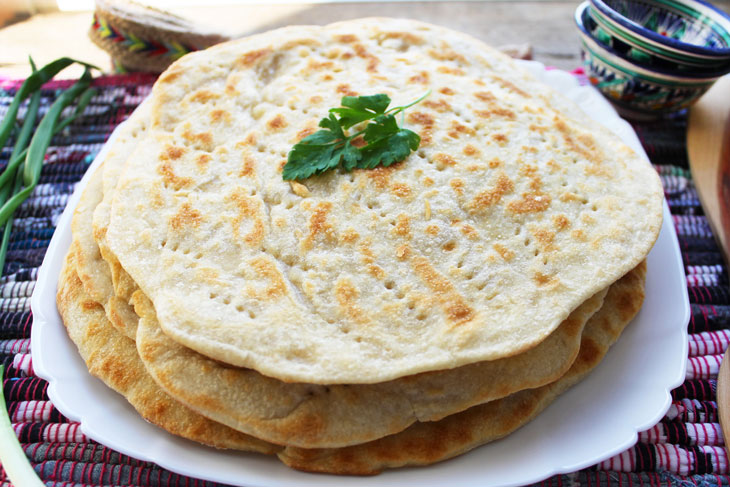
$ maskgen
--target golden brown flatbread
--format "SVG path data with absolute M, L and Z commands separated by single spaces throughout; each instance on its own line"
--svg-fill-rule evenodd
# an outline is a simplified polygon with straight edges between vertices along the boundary
M 361 19 L 324 26 L 293 26 L 226 43 L 183 57 L 161 76 L 152 90 L 150 127 L 124 168 L 113 198 L 107 238 L 110 250 L 153 304 L 162 330 L 174 340 L 215 360 L 252 369 L 282 381 L 324 384 L 377 383 L 426 371 L 439 370 L 516 355 L 542 342 L 579 305 L 643 261 L 656 239 L 662 222 L 662 188 L 655 170 L 603 126 L 562 113 L 559 93 L 533 79 L 510 59 L 473 38 L 447 29 L 404 19 Z M 345 94 L 388 94 L 396 107 L 417 99 L 430 89 L 428 98 L 406 111 L 402 125 L 421 134 L 422 146 L 399 164 L 373 170 L 333 171 L 293 184 L 282 179 L 281 169 L 293 144 L 312 131 Z
M 161 390 L 146 372 L 136 352 L 134 342 L 117 331 L 107 319 L 102 306 L 88 295 L 76 273 L 75 253 L 69 251 L 60 277 L 57 303 L 59 311 L 71 339 L 75 343 L 91 374 L 99 378 L 108 386 L 125 397 L 130 403 L 146 420 L 176 435 L 211 446 L 273 454 L 280 448 L 239 432 L 203 417 L 174 400 Z
M 278 454 L 280 459 L 291 467 L 306 471 L 342 474 L 369 475 L 390 468 L 432 464 L 464 453 L 476 447 L 506 436 L 534 418 L 562 393 L 585 377 L 601 360 L 639 310 L 643 302 L 646 271 L 646 264 L 642 263 L 610 287 L 603 308 L 591 318 L 584 331 L 578 356 L 570 370 L 559 380 L 543 387 L 519 392 L 505 398 L 474 407 L 436 422 L 419 422 L 400 433 L 367 443 L 339 449 L 312 449 L 288 448 Z

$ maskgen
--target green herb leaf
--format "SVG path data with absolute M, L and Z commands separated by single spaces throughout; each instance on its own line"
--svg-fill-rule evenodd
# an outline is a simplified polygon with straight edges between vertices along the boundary
M 357 97 L 351 96 L 344 96 L 341 101 L 342 108 L 334 108 L 329 110 L 330 114 L 336 114 L 340 115 L 339 122 L 343 129 L 348 129 L 357 124 L 370 119 L 375 115 L 384 113 L 391 101 L 387 95 L 383 94 L 378 94 L 374 95 Z
M 430 91 L 408 105 L 388 109 L 391 99 L 385 94 L 380 94 L 354 97 L 348 96 L 341 98 L 341 107 L 330 109 L 328 117 L 321 119 L 318 125 L 324 129 L 308 136 L 295 145 L 289 153 L 287 162 L 283 169 L 283 180 L 305 179 L 311 176 L 340 166 L 348 172 L 354 169 L 371 169 L 380 165 L 387 166 L 404 159 L 419 147 L 420 137 L 413 131 L 399 127 L 395 115 L 424 99 Z M 353 134 L 347 135 L 345 131 L 370 119 L 365 128 Z M 366 144 L 358 148 L 351 142 L 361 135 Z

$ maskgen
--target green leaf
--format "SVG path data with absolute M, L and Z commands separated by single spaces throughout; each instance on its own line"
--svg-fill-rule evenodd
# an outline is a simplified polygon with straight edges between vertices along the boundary
M 396 133 L 399 129 L 395 116 L 391 114 L 392 115 L 379 115 L 374 119 L 373 123 L 368 124 L 363 135 L 365 142 L 377 141 L 379 139 Z
M 384 94 L 375 94 L 377 95 L 361 96 L 346 96 L 342 98 L 341 103 L 342 106 L 362 111 L 371 111 L 374 113 L 379 114 L 384 113 L 391 101 L 388 95 Z
M 340 121 L 336 118 L 334 114 L 330 113 L 330 114 L 327 118 L 323 118 L 319 123 L 319 126 L 324 128 L 330 131 L 335 138 L 344 139 L 346 138 L 342 127 Z M 301 143 L 308 143 L 306 140 L 313 136 L 310 135 L 306 138 L 301 141 Z M 312 134 L 312 135 L 316 135 L 318 133 Z
M 342 156 L 344 161 L 344 169 L 349 172 L 356 168 L 358 163 L 362 157 L 362 152 L 357 148 L 348 142 L 344 147 L 342 152 Z
M 338 143 L 344 141 L 331 131 L 321 130 L 304 139 L 294 146 L 288 155 L 287 163 L 283 169 L 283 180 L 303 179 L 338 166 L 342 155 L 342 148 L 338 149 Z
M 420 145 L 420 137 L 416 133 L 398 126 L 395 115 L 424 99 L 430 91 L 408 105 L 388 109 L 391 99 L 385 94 L 353 97 L 349 96 L 341 98 L 341 107 L 330 109 L 327 117 L 320 120 L 319 125 L 322 129 L 306 137 L 292 147 L 282 172 L 283 180 L 305 179 L 309 177 L 340 166 L 348 172 L 356 168 L 374 168 L 380 165 L 388 166 L 404 159 Z M 372 120 L 364 129 L 349 135 L 344 132 L 351 127 L 368 120 Z M 351 142 L 361 135 L 366 143 L 365 147 L 356 147 Z M 0 223 L 3 214 L 0 210 Z
M 411 130 L 405 129 L 399 129 L 397 132 L 381 138 L 368 145 L 362 149 L 363 157 L 357 167 L 364 169 L 372 169 L 380 165 L 387 167 L 395 163 L 403 160 L 413 151 L 418 149 L 420 142 L 420 136 Z
M 366 120 L 372 119 L 374 115 L 384 113 L 391 101 L 387 95 L 383 94 L 376 94 L 378 95 L 362 96 L 357 97 L 347 96 L 342 98 L 341 103 L 342 107 L 330 109 L 330 116 L 336 114 L 340 116 L 339 123 L 345 130 Z

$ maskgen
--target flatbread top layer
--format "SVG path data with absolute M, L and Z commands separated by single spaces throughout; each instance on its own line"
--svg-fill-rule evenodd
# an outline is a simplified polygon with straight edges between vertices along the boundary
M 114 195 L 107 238 L 110 249 L 154 305 L 162 330 L 176 341 L 211 358 L 283 380 L 323 384 L 380 382 L 424 371 L 443 369 L 515 355 L 540 343 L 580 304 L 639 264 L 657 239 L 662 219 L 662 189 L 655 171 L 610 132 L 584 118 L 575 119 L 555 109 L 567 102 L 500 53 L 461 33 L 412 21 L 389 19 L 364 19 L 323 26 L 294 26 L 227 43 L 183 58 L 162 75 L 154 87 L 149 133 L 128 161 Z M 346 95 L 389 94 L 395 106 L 411 102 L 430 89 L 430 97 L 406 111 L 403 124 L 423 137 L 420 149 L 392 167 L 343 173 L 335 170 L 294 184 L 283 180 L 281 172 L 291 145 L 316 130 L 318 121 Z

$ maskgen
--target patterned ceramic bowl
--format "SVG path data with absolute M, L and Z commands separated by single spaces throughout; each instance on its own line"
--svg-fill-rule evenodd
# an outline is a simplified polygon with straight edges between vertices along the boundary
M 612 30 L 611 26 L 599 23 L 594 9 L 589 4 L 582 4 L 575 13 L 581 18 L 583 25 L 593 39 L 605 47 L 611 48 L 621 56 L 649 69 L 657 68 L 672 72 L 700 73 L 709 76 L 723 75 L 730 71 L 730 61 L 723 63 L 714 62 L 710 64 L 696 63 L 694 59 L 688 60 L 673 59 L 640 46 L 634 45 L 625 41 L 621 34 Z
M 615 50 L 600 43 L 590 35 L 583 22 L 584 11 L 588 8 L 588 2 L 583 2 L 576 11 L 575 18 L 581 37 L 583 65 L 587 75 L 594 86 L 613 103 L 622 115 L 633 118 L 655 118 L 687 107 L 699 98 L 719 78 L 721 72 L 710 75 L 693 72 L 684 73 L 657 68 L 649 68 L 623 56 Z
M 650 55 L 695 66 L 712 66 L 716 68 L 730 62 L 730 16 L 711 5 L 700 0 L 590 0 L 592 7 L 592 16 L 605 32 L 620 39 L 633 48 Z

